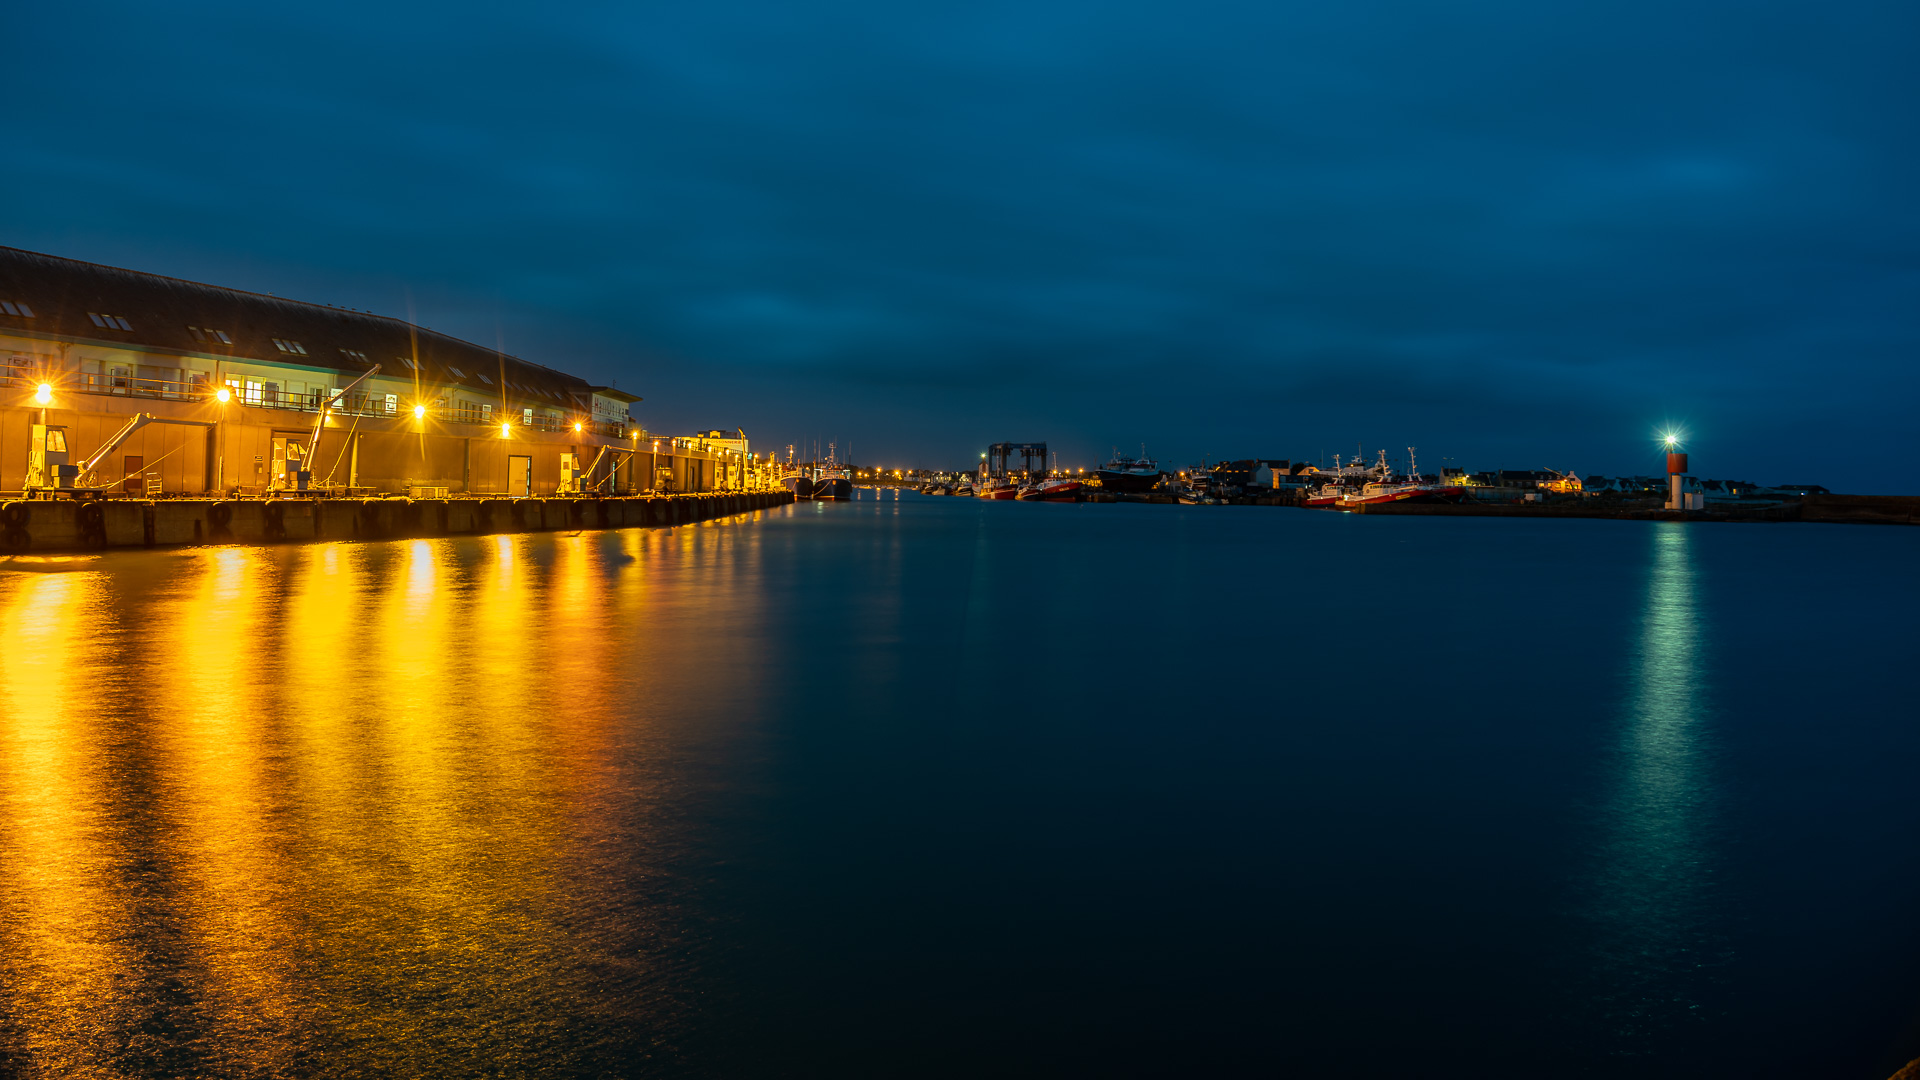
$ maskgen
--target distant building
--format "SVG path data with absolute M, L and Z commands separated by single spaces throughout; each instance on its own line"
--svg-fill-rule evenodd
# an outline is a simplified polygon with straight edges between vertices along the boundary
M 318 487 L 345 492 L 390 493 L 420 488 L 517 495 L 550 493 L 572 485 L 604 491 L 638 491 L 666 475 L 678 490 L 707 490 L 725 456 L 683 440 L 646 436 L 628 412 L 641 397 L 394 318 L 176 279 L 0 247 L 0 490 L 25 487 L 31 432 L 62 441 L 77 461 L 101 447 L 138 412 L 164 420 L 137 432 L 95 471 L 142 494 L 285 491 L 300 470 Z M 321 403 L 333 402 L 317 448 L 310 445 Z

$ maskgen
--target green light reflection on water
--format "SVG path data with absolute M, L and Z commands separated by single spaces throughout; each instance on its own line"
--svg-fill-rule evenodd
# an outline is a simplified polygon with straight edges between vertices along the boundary
M 1702 996 L 1724 948 L 1721 930 L 1710 922 L 1708 898 L 1717 859 L 1713 835 L 1716 795 L 1707 700 L 1704 630 L 1699 607 L 1691 525 L 1655 525 L 1645 601 L 1616 751 L 1619 763 L 1601 818 L 1604 831 L 1590 901 L 1598 931 L 1596 965 L 1607 992 L 1597 1004 L 1609 1022 L 1618 1052 L 1630 1052 L 1636 1037 L 1703 1018 Z

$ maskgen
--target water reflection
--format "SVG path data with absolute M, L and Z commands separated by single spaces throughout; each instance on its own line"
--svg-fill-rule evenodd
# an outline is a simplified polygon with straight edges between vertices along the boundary
M 668 674 L 648 684 L 650 711 L 688 719 L 754 691 L 750 676 L 716 696 L 694 676 L 732 660 L 724 627 L 753 625 L 762 590 L 736 587 L 757 549 L 732 525 L 671 530 L 226 549 L 118 557 L 113 572 L 0 575 L 0 707 L 0 1072 L 39 1076 L 337 1073 L 395 1075 L 507 1073 L 519 1062 L 580 1060 L 581 1046 L 649 1045 L 667 1036 L 684 1008 L 643 988 L 661 950 L 689 950 L 670 890 L 641 888 L 685 843 L 643 811 L 685 747 L 655 739 L 641 761 L 628 755 L 641 672 Z
M 104 614 L 98 574 L 27 574 L 0 580 L 0 614 L 9 630 L 5 649 L 0 649 L 0 864 L 7 872 L 0 936 L 5 972 L 0 979 L 0 1002 L 21 1050 L 50 1074 L 81 1075 L 109 1068 L 120 1042 L 108 1028 L 131 1029 L 139 1019 L 123 1012 L 120 991 L 128 971 L 140 969 L 137 944 L 122 933 L 139 897 L 119 887 L 122 858 L 110 823 L 102 819 L 115 779 L 89 745 L 105 736 L 85 670 L 71 662 L 73 639 L 100 632 Z
M 1609 991 L 1600 1004 L 1615 1038 L 1626 1035 L 1623 1045 L 1636 1045 L 1658 1029 L 1698 1019 L 1711 967 L 1721 959 L 1723 942 L 1708 916 L 1715 857 L 1713 826 L 1715 788 L 1706 719 L 1703 643 L 1689 525 L 1665 524 L 1652 527 L 1652 559 L 1613 793 L 1601 819 L 1607 829 L 1593 893 L 1600 930 L 1601 985 Z

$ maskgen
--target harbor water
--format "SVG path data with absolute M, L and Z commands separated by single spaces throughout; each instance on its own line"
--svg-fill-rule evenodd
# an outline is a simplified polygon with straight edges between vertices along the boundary
M 1882 1077 L 1920 1050 L 1920 728 L 1912 690 L 1920 533 L 1896 528 L 1352 516 L 1292 509 L 1005 503 L 864 491 L 851 503 L 793 505 L 677 528 L 121 553 L 0 564 L 0 1075 L 31 1077 L 1116 1075 Z

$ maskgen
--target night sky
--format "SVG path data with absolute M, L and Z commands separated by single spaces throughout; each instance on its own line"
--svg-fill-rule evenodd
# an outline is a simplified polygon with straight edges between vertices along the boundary
M 1072 466 L 1142 444 L 1168 467 L 1218 457 L 1307 457 L 1416 444 L 1422 465 L 1658 473 L 1657 430 L 1682 427 L 1699 475 L 1870 492 L 1919 491 L 1920 4 L 1892 1 L 1280 4 L 970 3 L 762 3 L 452 6 L 433 12 L 396 5 L 26 5 L 10 11 L 0 243 L 118 265 L 417 319 L 423 324 L 647 396 L 637 415 L 656 431 L 743 425 L 759 450 L 833 438 L 869 465 L 966 465 L 990 440 L 1048 440 Z

